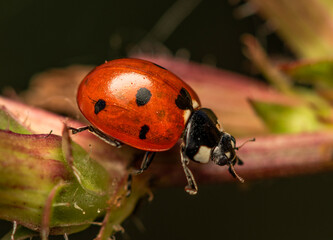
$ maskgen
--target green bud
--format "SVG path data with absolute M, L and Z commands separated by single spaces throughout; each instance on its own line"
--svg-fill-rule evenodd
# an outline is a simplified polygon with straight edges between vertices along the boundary
M 33 236 L 38 231 L 43 239 L 47 239 L 48 234 L 68 234 L 80 231 L 90 226 L 98 216 L 105 216 L 99 239 L 108 239 L 114 230 L 114 226 L 118 225 L 132 212 L 138 199 L 146 193 L 145 180 L 136 179 L 131 196 L 126 198 L 128 173 L 125 168 L 121 171 L 108 171 L 96 161 L 92 159 L 86 151 L 69 139 L 67 128 L 63 133 L 63 137 L 51 134 L 30 134 L 28 129 L 18 123 L 4 108 L 0 113 L 0 218 L 17 223 L 26 228 L 18 227 L 17 234 Z M 2 239 L 10 239 L 10 234 Z M 29 233 L 27 228 L 34 231 Z

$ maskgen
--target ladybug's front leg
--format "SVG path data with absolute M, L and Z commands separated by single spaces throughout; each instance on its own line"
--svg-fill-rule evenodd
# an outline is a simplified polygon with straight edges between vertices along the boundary
M 182 144 L 180 153 L 181 155 L 181 161 L 185 174 L 186 177 L 189 185 L 185 186 L 185 191 L 191 195 L 193 195 L 197 194 L 198 190 L 197 184 L 191 171 L 188 167 L 189 159 L 186 154 L 184 144 Z
M 120 148 L 122 144 L 122 143 L 110 137 L 102 132 L 96 128 L 95 128 L 92 126 L 87 126 L 79 128 L 75 128 L 69 127 L 69 128 L 72 132 L 72 134 L 76 134 L 80 132 L 85 131 L 87 130 L 95 135 L 107 143 L 115 147 Z

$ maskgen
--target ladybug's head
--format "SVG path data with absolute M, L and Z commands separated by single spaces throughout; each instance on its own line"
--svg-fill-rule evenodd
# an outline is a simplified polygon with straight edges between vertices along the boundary
M 222 166 L 224 165 L 231 164 L 236 161 L 237 158 L 235 150 L 236 141 L 234 137 L 226 132 L 222 132 L 222 134 L 219 142 L 217 146 L 214 148 L 211 156 L 212 158 L 211 160 L 218 165 Z
M 228 133 L 224 132 L 223 131 L 219 142 L 212 150 L 211 156 L 211 160 L 216 164 L 222 166 L 227 165 L 229 166 L 229 170 L 230 174 L 239 180 L 239 181 L 244 182 L 244 181 L 235 171 L 234 166 L 235 164 L 242 165 L 243 163 L 238 157 L 236 154 L 236 150 L 238 150 L 243 144 L 239 147 L 236 147 L 236 141 L 234 137 Z M 254 142 L 254 139 L 249 140 Z

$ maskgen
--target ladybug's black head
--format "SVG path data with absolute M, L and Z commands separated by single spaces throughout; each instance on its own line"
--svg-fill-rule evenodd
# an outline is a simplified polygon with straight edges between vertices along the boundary
M 229 134 L 225 132 L 222 132 L 222 135 L 218 144 L 212 151 L 211 160 L 218 165 L 223 166 L 223 165 L 232 164 L 236 159 L 235 146 L 236 142 L 234 137 Z
M 234 169 L 234 165 L 237 163 L 242 165 L 242 161 L 237 157 L 236 152 L 238 149 L 236 146 L 236 141 L 234 137 L 228 133 L 224 132 L 223 131 L 219 142 L 218 145 L 213 148 L 211 154 L 211 160 L 216 164 L 221 166 L 228 165 L 229 167 L 229 171 L 233 176 L 237 178 L 242 182 L 245 182 L 242 178 L 238 176 Z

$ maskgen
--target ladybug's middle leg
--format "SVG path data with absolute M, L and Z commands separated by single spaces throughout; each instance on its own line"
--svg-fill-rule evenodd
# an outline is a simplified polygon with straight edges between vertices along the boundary
M 136 170 L 135 173 L 135 174 L 139 174 L 141 173 L 148 168 L 152 161 L 156 153 L 157 152 L 151 152 L 147 151 L 144 156 L 143 160 L 142 160 L 140 169 Z
M 87 130 L 95 135 L 107 143 L 113 146 L 118 148 L 121 147 L 122 143 L 110 137 L 101 131 L 96 128 L 95 128 L 92 126 L 87 126 L 79 128 L 75 128 L 69 127 L 69 128 L 72 132 L 72 134 L 76 134 L 80 132 L 85 131 Z
M 131 193 L 132 189 L 132 174 L 129 174 L 127 180 L 126 189 L 127 191 L 126 196 L 129 197 Z
M 197 194 L 198 188 L 195 180 L 193 175 L 191 171 L 188 167 L 189 160 L 185 152 L 185 149 L 183 144 L 182 143 L 180 152 L 181 156 L 181 161 L 186 177 L 188 184 L 189 185 L 185 186 L 185 191 L 191 195 L 193 195 Z

